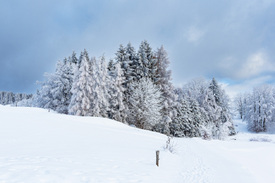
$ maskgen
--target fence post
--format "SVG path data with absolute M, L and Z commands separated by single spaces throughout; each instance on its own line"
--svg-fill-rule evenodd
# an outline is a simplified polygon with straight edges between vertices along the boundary
M 157 150 L 156 153 L 156 165 L 159 166 L 159 150 Z

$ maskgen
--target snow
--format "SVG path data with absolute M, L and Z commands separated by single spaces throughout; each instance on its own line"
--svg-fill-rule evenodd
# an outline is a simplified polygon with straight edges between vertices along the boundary
M 178 182 L 197 183 L 241 182 L 258 183 L 262 182 L 270 183 L 275 181 L 275 134 L 259 134 L 247 132 L 244 123 L 236 120 L 238 134 L 223 141 L 215 140 L 208 141 L 197 138 L 173 138 L 175 153 L 163 149 L 167 140 L 166 136 L 153 132 L 137 129 L 109 119 L 63 115 L 36 108 L 27 108 L 4 106 L 0 106 L 0 183 L 26 182 L 30 183 L 47 182 L 119 182 L 146 182 L 150 183 L 157 182 L 180 183 Z M 155 150 L 160 150 L 160 167 L 155 166 Z

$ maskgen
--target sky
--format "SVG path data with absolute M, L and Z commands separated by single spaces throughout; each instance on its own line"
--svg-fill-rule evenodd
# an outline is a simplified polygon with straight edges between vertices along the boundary
M 74 50 L 78 55 L 85 47 L 90 55 L 98 57 L 104 55 L 109 59 L 114 58 L 120 44 L 126 45 L 130 41 L 137 50 L 141 41 L 147 40 L 155 51 L 162 44 L 168 53 L 174 86 L 181 86 L 192 79 L 202 77 L 209 79 L 215 77 L 232 97 L 239 92 L 249 91 L 255 86 L 263 84 L 275 84 L 275 0 L 198 0 L 194 1 L 188 0 L 63 0 L 56 1 L 50 0 L 45 1 L 35 0 L 0 0 L 0 91 L 6 91 L 30 93 L 34 93 L 39 86 L 35 82 L 44 81 L 44 72 L 53 72 L 57 61 L 71 55 Z

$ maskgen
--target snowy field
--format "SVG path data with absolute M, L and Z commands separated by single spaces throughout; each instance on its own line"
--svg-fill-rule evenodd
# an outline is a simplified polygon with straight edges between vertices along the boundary
M 236 120 L 238 134 L 223 141 L 214 140 L 208 141 L 197 138 L 190 139 L 186 138 L 173 140 L 175 152 L 171 153 L 163 148 L 168 138 L 163 135 L 130 127 L 121 123 L 106 119 L 86 117 L 80 117 L 57 114 L 43 109 L 0 106 L 0 183 L 7 183 L 20 182 L 33 183 L 48 182 L 53 183 L 74 182 L 79 183 L 83 182 L 126 183 L 137 182 L 160 183 L 164 182 L 175 183 L 230 183 L 235 182 L 246 183 L 275 183 L 275 135 L 269 134 L 259 134 L 247 133 L 245 124 Z M 160 168 L 155 165 L 155 150 L 160 150 Z

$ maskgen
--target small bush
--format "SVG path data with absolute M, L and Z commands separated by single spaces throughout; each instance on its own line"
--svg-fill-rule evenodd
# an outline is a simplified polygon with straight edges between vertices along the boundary
M 163 146 L 164 151 L 165 150 L 168 150 L 169 152 L 174 153 L 176 152 L 176 145 L 174 141 L 173 142 L 173 137 L 168 136 L 168 138 L 166 142 L 165 146 Z

